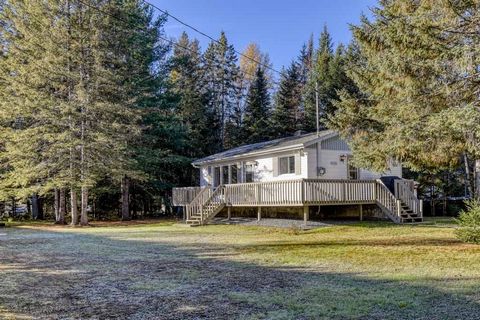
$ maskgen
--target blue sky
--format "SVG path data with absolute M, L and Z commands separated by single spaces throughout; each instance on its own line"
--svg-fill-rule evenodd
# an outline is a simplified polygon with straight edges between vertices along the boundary
M 289 64 L 291 60 L 297 56 L 303 43 L 307 41 L 312 32 L 316 40 L 324 25 L 327 25 L 335 43 L 347 43 L 352 39 L 348 23 L 357 24 L 362 13 L 370 14 L 369 9 L 376 4 L 376 0 L 273 0 L 148 0 L 160 8 L 168 11 L 173 15 L 208 34 L 217 38 L 222 30 L 226 32 L 228 40 L 232 43 L 238 51 L 242 51 L 248 43 L 255 42 L 259 45 L 262 51 L 268 53 L 275 68 L 279 69 L 283 66 Z M 208 39 L 183 26 L 170 18 L 164 29 L 169 37 L 177 37 L 184 29 L 190 35 L 198 38 L 201 42 L 203 50 L 208 44 Z

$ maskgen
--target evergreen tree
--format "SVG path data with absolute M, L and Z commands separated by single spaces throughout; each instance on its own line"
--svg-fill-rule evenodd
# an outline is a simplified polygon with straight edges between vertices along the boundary
M 1 120 L 5 147 L 1 155 L 5 170 L 1 180 L 6 190 L 15 190 L 15 195 L 24 197 L 28 194 L 45 193 L 55 188 L 70 189 L 72 224 L 78 224 L 77 203 L 77 192 L 81 190 L 81 209 L 80 224 L 87 224 L 88 191 L 104 176 L 114 176 L 134 175 L 133 163 L 129 143 L 138 132 L 139 112 L 133 106 L 138 104 L 148 92 L 139 89 L 134 80 L 150 74 L 151 66 L 146 67 L 141 59 L 149 55 L 136 45 L 139 38 L 138 25 L 146 26 L 152 14 L 148 12 L 145 5 L 136 0 L 126 1 L 121 5 L 109 2 L 100 8 L 72 0 L 52 1 L 46 4 L 33 2 L 27 6 L 19 2 L 8 2 L 3 15 L 8 26 L 1 31 L 6 35 L 7 56 L 2 63 L 2 80 L 12 89 L 2 91 Z M 126 18 L 135 17 L 131 22 L 133 26 L 120 25 L 112 19 L 113 15 L 105 15 L 103 10 L 116 12 L 117 16 Z M 154 27 L 142 35 L 157 41 Z
M 260 66 L 256 72 L 255 78 L 248 92 L 244 119 L 245 143 L 254 143 L 264 141 L 270 139 L 271 133 L 269 120 L 270 110 L 270 95 L 268 91 L 268 83 L 263 70 Z
M 331 37 L 326 26 L 325 26 L 321 34 L 319 42 L 319 46 L 315 53 L 312 70 L 308 78 L 305 90 L 305 118 L 304 129 L 308 131 L 315 131 L 316 127 L 316 93 L 318 90 L 319 104 L 319 116 L 321 120 L 326 119 L 333 109 L 333 105 L 332 101 L 337 97 L 335 92 L 334 81 L 332 78 L 333 71 L 331 70 L 333 57 L 333 45 Z
M 299 122 L 302 124 L 301 129 L 305 129 L 305 120 L 306 100 L 310 97 L 305 94 L 307 87 L 308 80 L 312 72 L 314 55 L 314 48 L 313 33 L 309 39 L 307 43 L 302 47 L 300 54 L 298 58 L 298 62 L 300 75 L 300 93 L 299 118 Z
M 209 108 L 206 93 L 202 67 L 201 54 L 199 44 L 197 40 L 190 41 L 187 34 L 183 33 L 178 41 L 178 46 L 175 47 L 172 62 L 173 66 L 170 75 L 172 93 L 178 97 L 178 101 L 177 106 L 178 114 L 188 132 L 187 134 L 189 141 L 188 156 L 194 158 L 206 156 L 213 152 L 212 145 L 215 141 L 209 141 L 214 135 L 214 115 L 213 110 Z
M 301 70 L 297 62 L 292 62 L 289 68 L 282 75 L 279 88 L 275 98 L 275 107 L 272 116 L 272 122 L 273 136 L 278 137 L 293 135 L 297 130 L 301 129 L 302 123 L 302 112 L 301 108 L 302 98 L 302 77 Z
M 222 31 L 219 41 L 211 43 L 204 54 L 204 72 L 206 84 L 206 89 L 208 101 L 208 105 L 214 112 L 218 129 L 216 149 L 219 150 L 225 148 L 226 124 L 237 104 L 238 95 L 239 91 L 238 84 L 239 69 L 237 65 L 237 57 L 233 46 L 228 43 L 225 33 Z
M 349 74 L 361 91 L 357 93 L 342 92 L 338 111 L 330 126 L 337 129 L 350 141 L 358 165 L 379 170 L 387 169 L 389 159 L 398 159 L 406 166 L 414 170 L 432 172 L 457 166 L 465 153 L 470 153 L 478 159 L 478 126 L 480 115 L 476 106 L 477 102 L 478 83 L 474 80 L 479 62 L 478 48 L 479 38 L 478 33 L 472 31 L 476 29 L 479 14 L 478 5 L 473 2 L 433 2 L 425 0 L 413 2 L 397 1 L 384 1 L 374 10 L 375 18 L 372 22 L 363 17 L 360 25 L 353 28 L 356 45 L 348 60 Z

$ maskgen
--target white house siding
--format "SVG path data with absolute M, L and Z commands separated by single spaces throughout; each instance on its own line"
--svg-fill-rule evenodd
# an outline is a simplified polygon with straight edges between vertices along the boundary
M 366 180 L 373 179 L 377 179 L 383 176 L 397 176 L 401 178 L 402 176 L 402 169 L 401 165 L 391 165 L 389 170 L 383 173 L 377 173 L 363 169 L 360 170 L 360 179 L 364 179 Z
M 301 152 L 297 150 L 297 151 L 275 154 L 268 156 L 264 156 L 257 158 L 252 158 L 230 162 L 216 164 L 212 164 L 212 176 L 213 174 L 213 167 L 218 166 L 225 166 L 231 164 L 235 164 L 243 161 L 246 162 L 257 162 L 254 173 L 254 179 L 256 183 L 257 181 L 264 182 L 269 181 L 292 180 L 302 178 L 308 178 L 308 174 L 309 166 L 307 153 Z M 273 164 L 273 160 L 275 157 L 294 156 L 300 154 L 300 174 L 285 174 L 274 176 Z M 200 168 L 200 186 L 206 186 L 213 183 L 213 178 L 208 175 L 208 166 L 206 165 Z
M 213 175 L 215 166 L 223 166 L 231 164 L 237 164 L 251 162 L 257 163 L 254 174 L 254 181 L 259 181 L 264 182 L 268 181 L 291 180 L 302 178 L 341 179 L 348 179 L 347 164 L 347 160 L 341 161 L 341 156 L 351 156 L 351 152 L 345 141 L 335 136 L 318 143 L 307 147 L 302 151 L 297 150 L 293 151 L 273 154 L 266 156 L 252 157 L 212 164 L 211 175 L 208 174 L 208 165 L 202 166 L 200 170 L 200 186 L 213 185 Z M 285 174 L 275 176 L 273 168 L 274 158 L 293 155 L 299 155 L 301 166 L 298 174 Z M 402 165 L 392 166 L 390 170 L 384 173 L 377 173 L 364 169 L 360 169 L 359 178 L 369 180 L 391 175 L 402 177 Z M 317 176 L 317 167 L 325 167 L 325 174 L 321 176 Z
M 347 179 L 347 161 L 341 162 L 339 157 L 348 153 L 343 151 L 329 150 L 324 150 L 318 149 L 318 167 L 322 167 L 325 168 L 325 174 L 317 177 L 323 179 Z
M 267 157 L 256 159 L 258 164 L 255 171 L 255 181 L 259 181 L 264 182 L 268 181 L 291 180 L 308 177 L 308 156 L 304 153 L 300 155 L 300 164 L 301 162 L 300 174 L 285 174 L 279 175 L 275 177 L 273 167 L 273 158 L 276 157 L 293 156 L 299 152 L 297 151 L 295 152 L 285 153 L 281 154 L 277 154 L 274 156 Z
M 307 176 L 309 178 L 317 178 L 317 144 L 315 144 L 305 149 L 306 150 L 308 167 Z
M 351 156 L 352 154 L 346 142 L 337 136 L 322 141 L 318 146 L 318 153 L 313 152 L 309 158 L 309 178 L 332 179 L 348 179 L 347 160 L 341 161 L 341 156 Z M 390 176 L 390 175 L 402 177 L 402 169 L 401 165 L 391 165 L 389 170 L 383 173 L 378 173 L 363 169 L 359 169 L 359 179 L 366 179 L 364 180 L 377 179 L 383 176 Z M 325 168 L 325 174 L 321 176 L 317 176 L 317 167 L 321 167 Z M 317 145 L 311 146 L 316 148 Z

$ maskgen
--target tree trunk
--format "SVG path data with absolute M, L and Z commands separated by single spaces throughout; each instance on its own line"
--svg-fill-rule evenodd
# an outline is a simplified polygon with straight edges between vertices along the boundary
M 71 204 L 71 225 L 78 225 L 78 213 L 77 200 L 77 196 L 76 191 L 72 188 L 70 192 Z
M 54 191 L 54 201 L 53 208 L 54 206 L 55 223 L 58 223 L 59 219 L 59 204 L 60 198 L 59 193 L 59 189 L 55 188 Z
M 133 219 L 137 219 L 137 207 L 136 194 L 135 185 L 134 183 L 130 183 L 130 188 L 128 189 L 131 189 L 130 200 L 132 208 L 132 214 L 131 218 Z
M 32 218 L 35 220 L 42 220 L 43 218 L 43 212 L 41 204 L 41 200 L 39 198 L 37 194 L 33 194 L 31 198 L 32 208 Z
M 476 159 L 475 161 L 474 176 L 474 195 L 475 199 L 480 200 L 480 159 Z
M 467 154 L 464 154 L 465 175 L 465 182 L 466 188 L 468 192 L 468 196 L 472 197 L 474 194 L 472 176 L 470 168 L 470 166 Z
M 84 186 L 81 189 L 81 214 L 80 223 L 83 227 L 84 226 L 88 225 L 88 188 Z
M 122 177 L 121 186 L 121 191 L 122 197 L 121 201 L 122 205 L 121 206 L 121 210 L 122 220 L 130 220 L 129 201 L 129 191 L 130 183 L 129 179 L 126 175 L 123 179 Z
M 56 219 L 56 224 L 65 224 L 66 206 L 66 200 L 65 189 L 63 188 L 59 190 L 59 194 L 58 207 L 59 207 L 58 212 L 58 219 Z

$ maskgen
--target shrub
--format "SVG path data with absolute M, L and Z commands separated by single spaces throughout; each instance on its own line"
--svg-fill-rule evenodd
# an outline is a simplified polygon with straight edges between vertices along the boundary
M 480 244 L 480 201 L 476 200 L 466 201 L 466 210 L 461 211 L 459 218 L 456 220 L 460 227 L 456 230 L 456 234 L 459 239 L 465 242 L 474 243 Z

